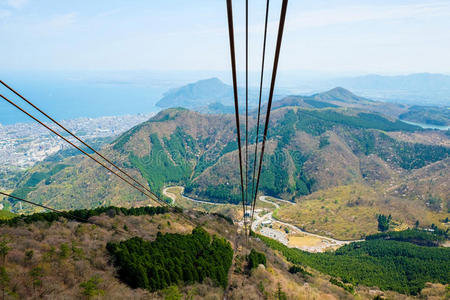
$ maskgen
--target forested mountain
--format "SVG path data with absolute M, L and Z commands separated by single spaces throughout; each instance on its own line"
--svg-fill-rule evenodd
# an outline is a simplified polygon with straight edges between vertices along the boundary
M 364 111 L 359 106 L 335 107 L 329 103 L 338 103 L 373 105 L 372 101 L 356 96 L 345 90 L 337 88 L 329 92 L 315 95 L 310 98 L 288 97 L 274 104 L 260 189 L 261 193 L 295 201 L 300 197 L 337 187 L 351 185 L 381 189 L 385 186 L 386 192 L 372 192 L 378 195 L 372 205 L 399 198 L 415 199 L 424 210 L 432 210 L 428 200 L 436 196 L 440 205 L 436 212 L 442 212 L 450 208 L 447 197 L 450 193 L 448 185 L 436 185 L 436 189 L 426 189 L 420 180 L 405 182 L 405 178 L 422 177 L 434 182 L 444 170 L 438 166 L 447 164 L 450 152 L 448 135 L 441 131 L 429 131 L 374 112 Z M 152 190 L 160 195 L 164 185 L 185 185 L 185 192 L 192 197 L 209 201 L 239 203 L 239 191 L 237 149 L 233 115 L 218 115 L 204 114 L 178 108 L 164 110 L 149 120 L 133 128 L 102 150 L 105 154 L 126 169 L 142 182 L 147 182 Z M 14 190 L 14 194 L 59 208 L 78 208 L 102 205 L 128 205 L 132 203 L 149 201 L 141 194 L 128 187 L 86 158 L 75 156 L 58 161 L 39 164 L 24 175 Z M 249 117 L 250 154 L 254 149 L 256 114 Z M 422 210 L 418 208 L 411 218 L 420 218 Z M 18 204 L 12 201 L 15 210 L 19 209 Z M 405 191 L 401 191 L 404 184 L 409 188 Z M 254 162 L 251 154 L 250 166 Z
M 309 95 L 293 95 L 282 98 L 278 95 L 274 95 L 275 102 L 273 106 L 275 108 L 285 106 L 298 106 L 310 108 L 335 108 L 340 107 L 355 108 L 378 113 L 410 121 L 432 125 L 447 126 L 450 124 L 450 118 L 448 112 L 448 107 L 426 106 L 413 105 L 394 103 L 387 101 L 376 101 L 356 95 L 345 88 L 337 87 L 328 91 Z M 232 87 L 224 83 L 217 78 L 212 78 L 201 80 L 178 88 L 167 91 L 157 104 L 161 108 L 172 108 L 181 107 L 195 110 L 204 113 L 234 113 Z M 258 98 L 258 91 L 250 88 L 249 95 L 249 103 L 250 107 L 256 109 Z M 243 89 L 238 89 L 239 99 L 245 99 L 245 94 Z
M 408 111 L 398 116 L 402 119 L 415 122 L 440 126 L 450 126 L 450 107 L 437 107 L 415 106 L 411 106 Z
M 448 107 L 426 106 L 411 105 L 388 102 L 376 101 L 358 96 L 347 90 L 341 87 L 337 87 L 328 91 L 307 96 L 290 96 L 286 97 L 280 101 L 274 103 L 274 107 L 280 107 L 290 105 L 312 108 L 335 108 L 339 107 L 354 108 L 372 112 L 380 113 L 385 115 L 410 121 L 420 123 L 432 125 L 445 126 L 450 123 L 450 117 L 448 111 Z

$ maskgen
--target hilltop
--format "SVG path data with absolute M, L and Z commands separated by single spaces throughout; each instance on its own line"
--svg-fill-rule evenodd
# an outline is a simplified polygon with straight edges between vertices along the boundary
M 167 91 L 162 98 L 158 101 L 156 105 L 163 108 L 175 107 L 196 108 L 218 102 L 225 105 L 232 105 L 233 101 L 233 91 L 231 86 L 225 84 L 217 78 L 212 78 L 208 79 L 202 80 L 178 88 Z
M 447 105 L 450 100 L 449 85 L 450 87 L 450 76 L 445 74 L 421 73 L 413 74 L 388 76 L 372 74 L 354 77 L 341 78 L 330 80 L 331 84 L 343 86 L 360 93 L 386 101 L 393 101 L 404 104 L 413 105 Z
M 345 88 L 337 87 L 328 91 L 307 96 L 298 95 L 288 96 L 281 100 L 274 103 L 273 107 L 292 106 L 299 106 L 309 108 L 339 108 L 337 107 L 358 109 L 382 114 L 403 120 L 425 124 L 443 126 L 447 126 L 450 122 L 449 107 L 424 106 L 401 104 L 391 102 L 377 101 L 356 95 Z
M 234 99 L 232 86 L 224 83 L 219 79 L 214 77 L 214 78 L 205 79 L 176 88 L 168 90 L 156 104 L 158 106 L 162 108 L 175 108 L 179 107 L 186 108 L 204 113 L 210 113 L 214 114 L 221 113 L 229 114 L 234 113 Z M 259 89 L 253 88 L 249 88 L 248 94 L 249 108 L 255 108 L 258 104 Z M 239 99 L 245 99 L 246 95 L 245 89 L 238 87 L 238 95 Z M 280 99 L 281 96 L 277 94 L 273 96 L 275 100 Z M 245 112 L 245 107 L 241 106 L 240 109 Z

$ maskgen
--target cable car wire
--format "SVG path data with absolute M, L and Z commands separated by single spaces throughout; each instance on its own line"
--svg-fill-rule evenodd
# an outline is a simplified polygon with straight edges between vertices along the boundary
M 100 157 L 113 166 L 119 171 L 148 192 L 158 199 L 160 198 L 148 188 L 146 187 L 124 171 L 114 163 L 109 160 L 80 138 L 66 128 L 35 105 L 3 81 L 0 79 L 0 83 L 18 96 L 31 106 L 42 114 L 65 131 L 84 145 Z
M 105 225 L 101 223 L 97 223 L 88 219 L 87 219 L 74 215 L 67 211 L 62 210 L 58 210 L 48 206 L 40 204 L 14 196 L 10 194 L 6 193 L 0 191 L 0 194 L 14 199 L 18 201 L 24 202 L 29 204 L 49 210 L 55 212 L 62 214 L 64 214 L 71 219 L 80 221 L 80 222 L 93 224 L 104 228 L 108 230 L 112 229 L 105 226 Z M 131 237 L 136 237 L 132 233 L 122 230 L 118 228 L 114 228 L 114 230 L 123 234 L 129 235 Z
M 144 190 L 142 190 L 134 185 L 119 174 L 115 172 L 104 164 L 82 149 L 74 144 L 57 132 L 35 117 L 28 112 L 24 109 L 12 101 L 1 94 L 0 93 L 0 97 L 2 98 L 15 107 L 30 117 L 44 127 L 56 135 L 87 156 L 118 177 L 135 189 L 144 194 L 151 199 L 163 205 L 165 205 L 159 198 L 153 199 L 154 195 L 149 194 Z
M 261 69 L 260 79 L 259 98 L 258 108 L 257 121 L 255 148 L 253 165 L 252 186 L 252 198 L 254 197 L 255 189 L 255 179 L 256 171 L 257 157 L 259 137 L 260 121 L 261 104 L 262 98 L 262 90 L 264 74 L 265 59 L 266 45 L 267 31 L 269 8 L 269 4 L 270 0 L 267 0 L 266 4 L 265 21 L 264 31 L 263 44 L 262 60 Z M 255 199 L 252 204 L 252 221 L 253 219 L 254 210 L 255 204 Z
M 71 218 L 73 219 L 77 219 L 83 222 L 89 222 L 88 220 L 71 214 L 65 211 L 59 210 L 40 204 L 27 200 L 14 196 L 10 194 L 5 193 L 0 191 L 0 194 L 14 199 L 20 201 L 36 206 L 52 211 L 63 214 L 65 214 Z
M 239 110 L 238 95 L 237 81 L 236 70 L 236 61 L 235 52 L 233 20 L 232 5 L 232 0 L 227 0 L 227 13 L 229 37 L 230 49 L 230 53 L 232 72 L 233 89 L 235 112 L 236 126 L 237 134 L 237 138 L 239 157 L 240 179 L 241 189 L 241 193 L 243 209 L 243 213 L 244 228 L 246 228 L 245 204 L 244 191 L 243 171 L 242 156 L 241 142 L 240 129 Z
M 245 51 L 246 51 L 245 59 L 246 65 L 245 69 L 246 79 L 245 78 L 246 84 L 246 107 L 245 128 L 245 182 L 245 205 L 247 209 L 248 197 L 248 47 L 248 0 L 246 0 L 246 6 L 245 10 L 246 18 L 246 47 Z
M 281 10 L 278 31 L 276 47 L 274 61 L 273 65 L 271 82 L 270 87 L 267 108 L 265 124 L 259 165 L 254 198 L 253 202 L 256 204 L 256 196 L 258 191 L 263 160 L 267 135 L 270 119 L 270 115 L 272 103 L 275 84 L 278 66 L 279 58 L 281 47 L 283 33 L 287 9 L 288 0 L 283 0 Z M 254 209 L 251 216 L 253 221 L 253 215 Z

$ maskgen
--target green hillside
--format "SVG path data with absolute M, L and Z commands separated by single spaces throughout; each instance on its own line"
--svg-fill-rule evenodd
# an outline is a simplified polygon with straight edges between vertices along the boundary
M 450 126 L 450 108 L 446 107 L 438 107 L 416 106 L 411 106 L 408 111 L 400 115 L 399 118 L 408 121 L 426 124 L 441 126 Z
M 5 220 L 11 219 L 16 215 L 8 211 L 4 210 L 0 210 L 0 221 Z
M 372 174 L 373 168 L 386 168 L 383 181 L 391 180 L 394 170 L 404 172 L 418 169 L 449 157 L 450 148 L 443 146 L 399 141 L 385 134 L 394 131 L 413 133 L 417 127 L 378 114 L 338 108 L 310 109 L 295 107 L 281 107 L 273 112 L 266 156 L 264 162 L 260 191 L 266 194 L 289 199 L 334 186 L 352 183 L 363 183 L 371 178 L 366 174 Z M 186 185 L 186 192 L 195 197 L 214 201 L 239 203 L 238 177 L 235 160 L 237 149 L 233 126 L 233 116 L 225 115 L 215 116 L 202 114 L 182 109 L 170 109 L 160 113 L 150 120 L 137 126 L 125 133 L 104 150 L 105 154 L 146 182 L 153 191 L 160 194 L 164 185 Z M 52 204 L 60 208 L 81 208 L 87 206 L 124 204 L 130 201 L 146 201 L 143 197 L 127 188 L 114 178 L 110 179 L 107 174 L 87 160 L 76 157 L 70 157 L 56 163 L 45 162 L 36 166 L 25 175 L 15 188 L 14 195 Z M 379 162 L 362 168 L 363 162 L 374 155 L 384 161 L 383 167 Z M 250 120 L 250 142 L 255 136 L 255 115 Z M 69 205 L 59 201 L 73 199 Z M 105 182 L 115 188 L 106 189 Z M 91 185 L 98 184 L 100 188 L 94 189 Z

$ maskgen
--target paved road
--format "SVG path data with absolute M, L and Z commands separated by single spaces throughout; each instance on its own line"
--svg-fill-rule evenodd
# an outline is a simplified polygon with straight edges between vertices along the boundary
M 175 205 L 176 201 L 176 195 L 172 193 L 167 191 L 167 189 L 171 188 L 172 187 L 167 187 L 163 189 L 163 195 L 164 195 L 172 199 L 172 203 L 170 204 Z
M 262 202 L 268 203 L 273 205 L 276 207 L 274 208 L 278 208 L 280 207 L 279 204 L 276 203 L 271 201 L 267 200 L 266 199 L 267 196 L 260 196 L 259 199 Z
M 274 204 L 278 209 L 279 205 L 277 203 L 266 199 L 268 198 L 266 197 L 269 197 L 275 199 L 277 201 L 283 202 L 291 205 L 293 205 L 296 203 L 287 200 L 276 198 L 271 196 L 260 196 L 261 197 L 259 199 L 263 202 L 271 203 Z
M 167 191 L 167 189 L 172 188 L 179 188 L 181 189 L 181 193 L 180 193 L 183 198 L 189 200 L 193 202 L 204 204 L 215 205 L 225 205 L 229 203 L 219 203 L 204 201 L 191 198 L 184 195 L 183 196 L 184 188 L 185 187 L 177 186 L 173 186 L 171 187 L 167 187 L 163 189 L 163 194 L 172 199 L 173 200 L 172 204 L 174 204 L 176 200 L 176 195 L 172 193 Z
M 263 215 L 256 214 L 253 222 L 251 227 L 254 232 L 264 220 L 270 220 L 291 228 L 298 232 L 300 232 L 303 234 L 315 237 L 325 241 L 323 249 L 332 246 L 339 246 L 347 244 L 353 242 L 364 241 L 362 240 L 339 240 L 317 234 L 311 233 L 304 230 L 292 224 L 284 222 L 278 220 L 273 218 L 273 211 Z M 272 229 L 264 227 L 260 232 L 260 233 L 271 238 L 274 238 L 279 241 L 286 245 L 287 245 L 287 241 L 286 234 L 277 230 Z M 184 196 L 183 194 L 184 188 L 180 186 L 181 190 L 181 194 L 183 198 L 197 203 L 213 205 L 226 205 L 223 203 L 217 203 L 199 200 Z M 272 204 L 275 208 L 279 208 L 281 206 L 279 204 L 273 201 L 267 199 L 269 196 L 260 196 L 259 200 L 266 203 Z M 172 187 L 167 187 L 163 189 L 163 194 L 172 199 L 173 200 L 172 204 L 174 204 L 176 200 L 176 195 L 172 193 L 167 191 L 167 189 Z M 285 200 L 272 197 L 270 197 L 278 201 L 292 205 L 295 203 Z

